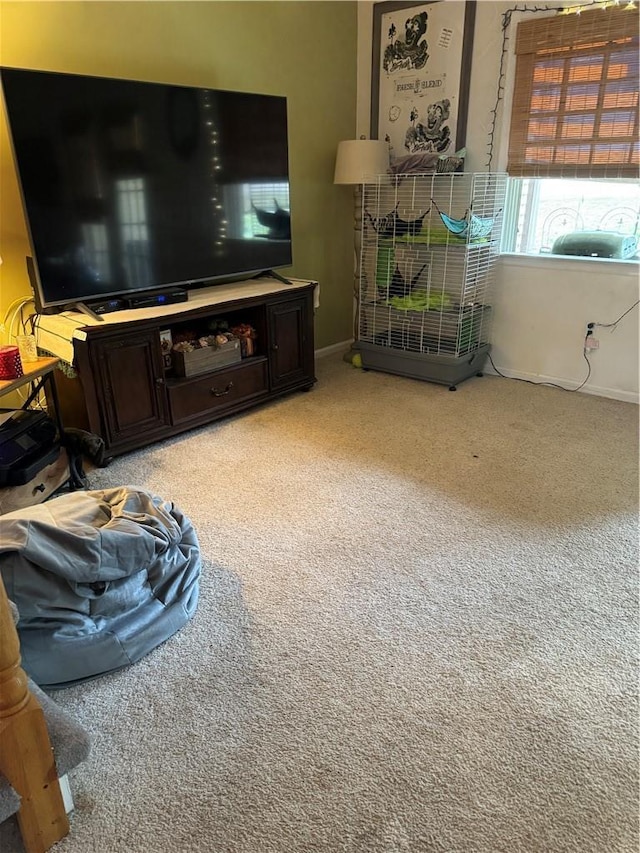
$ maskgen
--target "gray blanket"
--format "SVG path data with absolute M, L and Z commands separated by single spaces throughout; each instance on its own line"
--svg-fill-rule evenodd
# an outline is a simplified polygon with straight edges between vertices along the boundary
M 132 664 L 184 625 L 197 608 L 200 555 L 197 537 L 190 520 L 172 503 L 131 485 L 115 489 L 69 493 L 30 508 L 0 516 L 0 569 L 9 597 L 17 604 L 20 615 L 18 625 L 24 669 L 39 685 L 51 688 L 66 686 Z

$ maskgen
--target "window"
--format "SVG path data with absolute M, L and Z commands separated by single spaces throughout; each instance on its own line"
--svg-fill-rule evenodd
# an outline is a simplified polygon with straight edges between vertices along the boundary
M 562 253 L 637 259 L 640 213 L 640 192 L 637 181 L 640 162 L 638 115 L 638 11 L 633 4 L 614 4 L 584 11 L 522 21 L 518 26 L 516 38 L 516 69 L 507 170 L 512 177 L 508 209 L 505 250 L 532 253 Z M 603 244 L 601 231 L 611 235 L 606 245 L 614 254 L 593 250 L 596 242 Z M 569 244 L 567 235 L 577 235 L 574 242 L 582 251 L 558 251 Z M 585 235 L 595 233 L 590 244 Z
M 544 254 L 559 253 L 563 246 L 562 236 L 580 233 L 594 234 L 590 253 L 589 238 L 577 244 L 582 255 L 615 257 L 624 254 L 623 260 L 640 260 L 640 183 L 622 179 L 617 181 L 543 178 L 510 179 L 509 186 L 509 198 L 504 230 L 503 251 L 530 254 Z M 625 241 L 611 235 L 609 243 L 599 243 L 607 250 L 604 255 L 595 245 L 600 231 L 629 238 Z
M 511 123 L 508 165 L 509 174 L 518 176 L 597 177 L 637 177 L 640 164 L 640 142 L 638 138 L 638 10 L 612 4 L 606 11 L 600 8 L 572 14 L 524 21 L 518 25 L 516 40 L 517 65 Z

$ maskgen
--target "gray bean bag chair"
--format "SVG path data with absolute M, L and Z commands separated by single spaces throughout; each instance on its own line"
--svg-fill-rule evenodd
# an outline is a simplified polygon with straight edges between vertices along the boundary
M 0 570 L 9 599 L 16 603 L 20 614 L 19 625 L 23 668 L 39 686 L 54 689 L 64 687 L 131 665 L 176 632 L 186 623 L 196 610 L 201 562 L 197 537 L 191 523 L 174 504 L 138 488 L 130 487 L 69 493 L 39 505 L 0 516 Z

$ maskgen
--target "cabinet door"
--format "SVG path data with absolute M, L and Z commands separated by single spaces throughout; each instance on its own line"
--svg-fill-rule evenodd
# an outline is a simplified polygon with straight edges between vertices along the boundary
M 95 369 L 97 374 L 96 391 L 104 427 L 103 437 L 110 449 L 127 449 L 123 445 L 140 446 L 142 438 L 146 437 L 150 440 L 168 424 L 166 391 L 162 358 L 158 334 L 153 330 L 148 332 L 121 334 L 116 338 L 106 338 L 93 342 L 93 349 Z
M 308 387 L 315 381 L 314 370 L 314 347 L 312 293 L 268 306 L 269 343 L 269 354 L 271 389 L 276 390 L 298 385 Z

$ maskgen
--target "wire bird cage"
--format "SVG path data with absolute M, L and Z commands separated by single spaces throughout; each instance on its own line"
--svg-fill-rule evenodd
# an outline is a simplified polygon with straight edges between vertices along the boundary
M 358 320 L 358 339 L 363 367 L 380 370 L 449 385 L 453 390 L 458 382 L 480 372 L 488 354 L 491 312 L 489 293 L 499 249 L 507 176 L 494 173 L 448 173 L 444 174 L 380 176 L 364 185 Z

